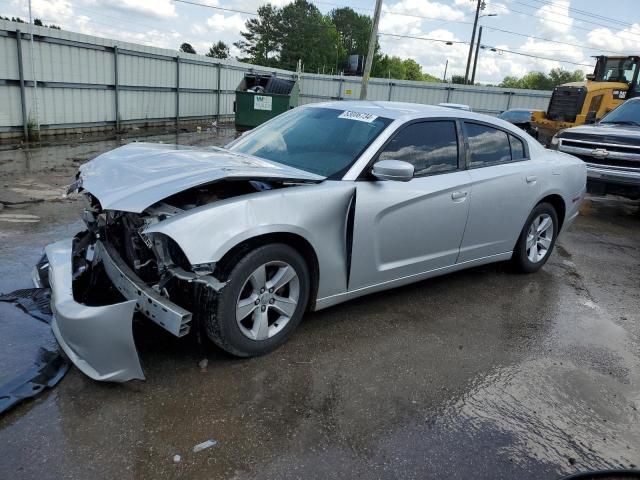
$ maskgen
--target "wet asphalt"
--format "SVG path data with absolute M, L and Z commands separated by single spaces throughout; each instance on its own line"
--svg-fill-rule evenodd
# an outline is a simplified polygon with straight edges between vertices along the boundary
M 561 237 L 549 262 L 538 274 L 518 275 L 503 263 L 474 269 L 375 294 L 307 316 L 290 342 L 268 356 L 247 360 L 233 359 L 210 346 L 200 347 L 193 338 L 178 339 L 145 321 L 135 327 L 135 334 L 147 380 L 118 384 L 96 383 L 73 368 L 58 386 L 0 416 L 0 478 L 241 479 L 347 478 L 554 479 L 573 472 L 601 468 L 634 468 L 640 461 L 640 203 L 609 197 L 587 199 L 574 226 Z M 79 227 L 80 203 L 53 195 L 41 202 L 0 211 L 0 293 L 29 286 L 30 270 L 45 243 L 71 236 Z M 0 196 L 32 195 L 14 189 L 19 184 L 43 198 L 69 182 L 74 165 L 112 145 L 100 143 L 61 148 L 49 156 L 38 152 L 29 166 L 9 152 L 0 152 Z M 49 334 L 42 324 L 11 306 L 0 304 L 0 382 L 18 370 Z M 218 444 L 194 454 L 192 447 L 211 438 Z M 207 143 L 191 136 L 187 143 Z

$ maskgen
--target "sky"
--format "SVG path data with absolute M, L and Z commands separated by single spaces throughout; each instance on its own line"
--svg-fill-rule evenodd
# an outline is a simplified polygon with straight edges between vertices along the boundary
M 640 9 L 636 0 L 487 0 L 483 15 L 479 23 L 484 26 L 481 44 L 488 48 L 480 50 L 476 80 L 482 83 L 498 83 L 507 75 L 521 76 L 530 71 L 548 71 L 555 67 L 592 72 L 593 55 L 640 54 Z M 190 5 L 170 0 L 32 0 L 33 15 L 48 23 L 54 23 L 66 30 L 164 48 L 178 49 L 183 41 L 192 44 L 198 53 L 204 54 L 212 43 L 222 40 L 230 45 L 241 38 L 240 33 L 250 15 L 222 10 L 218 8 L 255 12 L 265 0 L 191 0 L 207 6 Z M 416 60 L 426 72 L 441 78 L 448 60 L 447 78 L 454 74 L 464 74 L 469 46 L 462 42 L 470 41 L 476 0 L 384 0 L 379 29 L 379 40 L 383 53 Z M 375 0 L 312 0 L 324 14 L 339 6 L 349 6 L 360 13 L 372 15 Z M 28 0 L 0 0 L 0 15 L 28 17 Z M 291 0 L 271 0 L 272 5 L 286 5 Z M 232 56 L 241 54 L 236 48 L 231 47 Z M 445 41 L 455 42 L 448 46 Z

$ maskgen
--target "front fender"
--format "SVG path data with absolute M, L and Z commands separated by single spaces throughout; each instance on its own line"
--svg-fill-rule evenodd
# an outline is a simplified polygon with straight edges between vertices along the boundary
M 318 296 L 322 297 L 345 292 L 347 275 L 346 235 L 348 207 L 355 192 L 355 185 L 351 182 L 327 181 L 320 184 L 288 187 L 231 198 L 193 209 L 147 228 L 144 233 L 161 233 L 171 238 L 179 245 L 192 265 L 217 262 L 235 246 L 250 238 L 271 233 L 291 233 L 304 238 L 313 248 L 317 256 L 320 270 Z

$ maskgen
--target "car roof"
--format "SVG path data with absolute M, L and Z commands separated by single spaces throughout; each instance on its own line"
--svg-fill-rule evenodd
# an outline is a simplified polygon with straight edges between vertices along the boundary
M 361 101 L 350 100 L 346 101 L 337 101 L 307 104 L 299 108 L 330 108 L 345 111 L 349 111 L 388 118 L 396 121 L 407 122 L 415 119 L 434 118 L 446 118 L 475 120 L 488 123 L 509 131 L 518 136 L 532 138 L 529 143 L 532 148 L 536 148 L 538 143 L 531 137 L 511 123 L 496 117 L 465 110 L 439 106 L 400 102 L 378 101 L 371 101 L 365 100 Z
M 439 103 L 438 106 L 441 106 L 451 108 L 456 108 L 464 110 L 471 111 L 471 107 L 469 105 L 463 104 L 453 103 L 449 103 L 443 102 L 445 103 Z
M 430 105 L 400 102 L 380 101 L 355 101 L 349 100 L 347 101 L 337 101 L 308 104 L 304 107 L 321 108 L 330 108 L 350 111 L 389 118 L 395 120 L 407 120 L 430 117 L 441 117 L 466 118 L 494 122 L 497 118 L 460 109 L 456 109 L 434 105 Z
M 511 109 L 506 110 L 501 113 L 511 112 L 530 112 L 534 109 L 526 108 L 513 108 Z

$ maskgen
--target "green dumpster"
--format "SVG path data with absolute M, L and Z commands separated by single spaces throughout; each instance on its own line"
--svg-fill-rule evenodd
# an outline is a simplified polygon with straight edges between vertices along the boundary
M 268 75 L 246 74 L 236 89 L 236 98 L 234 106 L 236 128 L 241 129 L 253 128 L 278 115 L 298 105 L 299 90 L 298 81 L 294 80 L 279 78 L 274 75 Z

